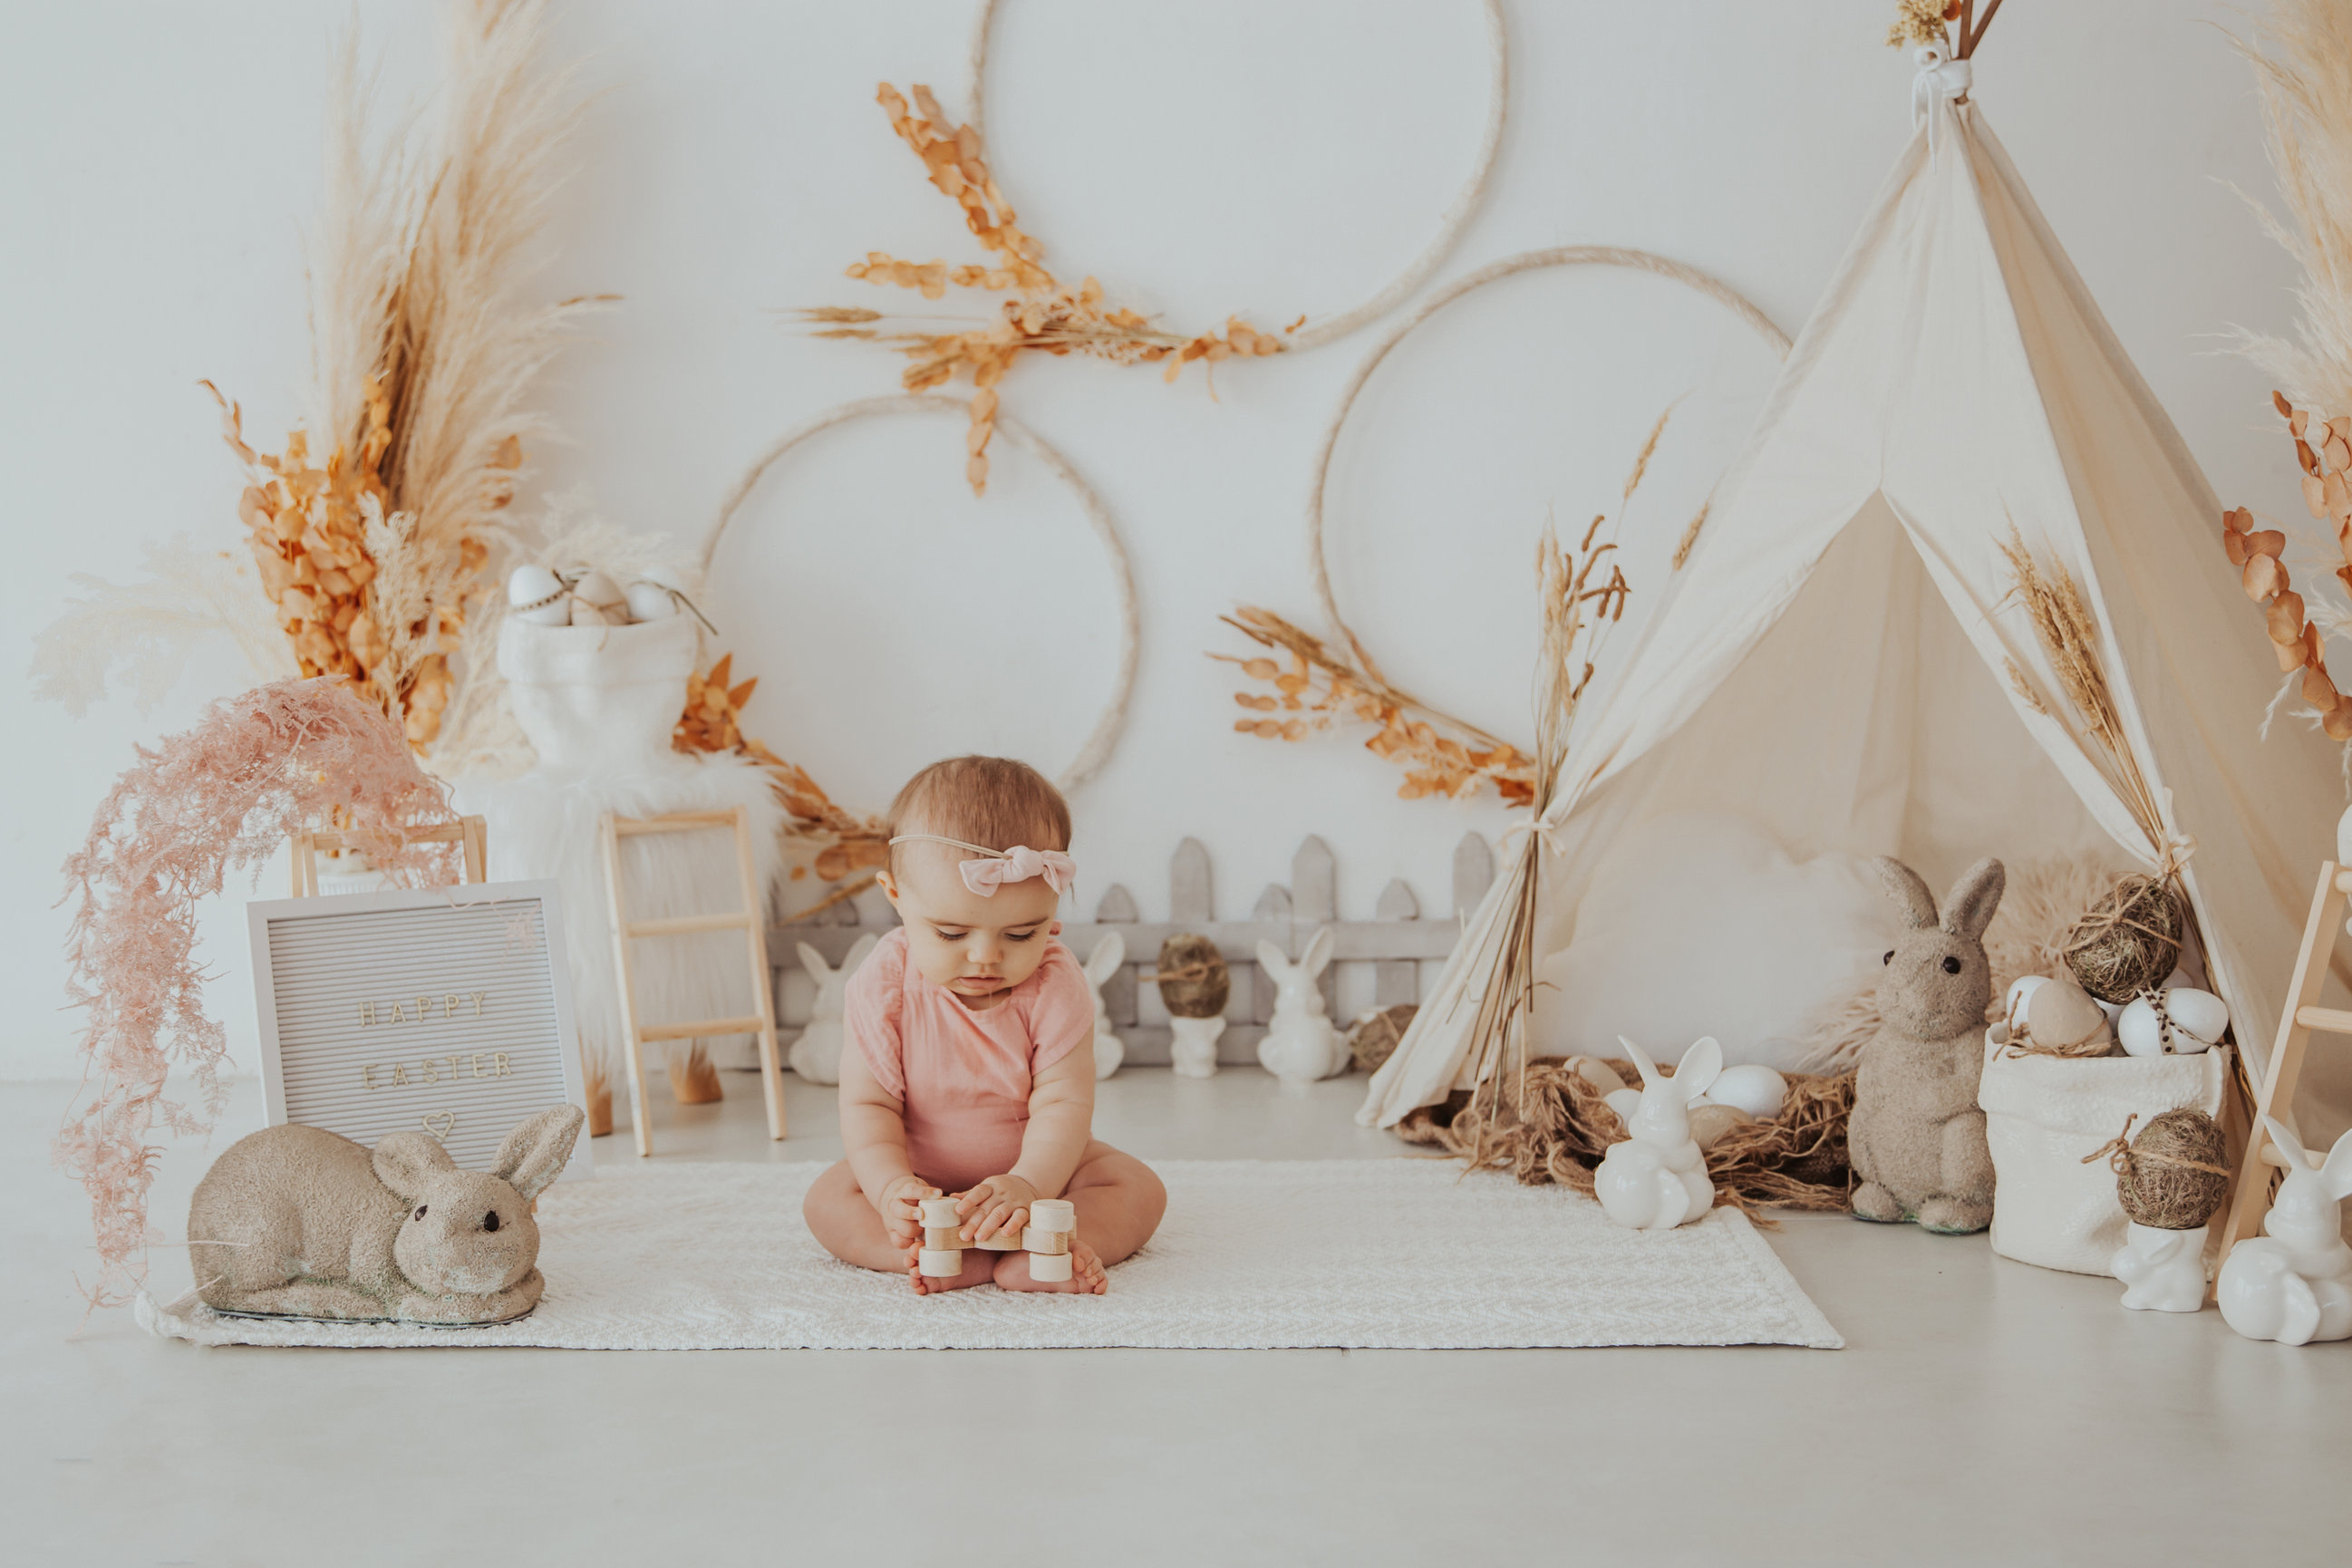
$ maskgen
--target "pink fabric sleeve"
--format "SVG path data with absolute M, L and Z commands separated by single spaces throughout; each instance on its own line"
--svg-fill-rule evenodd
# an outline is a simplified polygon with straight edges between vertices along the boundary
M 1094 994 L 1078 963 L 1066 947 L 1056 941 L 1038 973 L 1041 984 L 1030 1008 L 1029 1024 L 1032 1045 L 1030 1069 L 1033 1076 L 1054 1065 L 1081 1046 L 1090 1046 L 1094 1030 Z
M 853 974 L 845 988 L 845 1029 L 849 1043 L 860 1053 L 877 1083 L 893 1097 L 903 1101 L 906 1094 L 901 1028 L 907 940 L 902 927 L 888 933 Z

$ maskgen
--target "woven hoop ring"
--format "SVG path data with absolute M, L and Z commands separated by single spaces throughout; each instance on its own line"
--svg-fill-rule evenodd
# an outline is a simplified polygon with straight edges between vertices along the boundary
M 1579 246 L 1533 250 L 1501 258 L 1463 277 L 1429 299 L 1396 327 L 1364 361 L 1349 382 L 1324 434 L 1316 460 L 1307 507 L 1307 543 L 1312 585 L 1330 629 L 1343 637 L 1365 673 L 1393 685 L 1339 610 L 1328 576 L 1325 534 L 1325 494 L 1335 447 L 1354 403 L 1383 359 L 1420 325 L 1453 301 L 1489 283 L 1527 271 L 1556 267 L 1602 266 L 1637 270 L 1681 283 L 1716 301 L 1753 330 L 1785 360 L 1791 340 L 1753 303 L 1712 275 L 1655 253 L 1613 247 Z
M 994 428 L 1036 459 L 1077 497 L 1113 573 L 1120 622 L 1121 647 L 1111 698 L 1077 756 L 1055 780 L 1057 788 L 1068 793 L 1091 779 L 1108 761 L 1125 726 L 1135 683 L 1139 647 L 1139 613 L 1130 563 L 1105 502 L 1060 454 L 1039 437 L 1000 410 Z M 951 415 L 969 421 L 969 405 L 965 399 L 941 395 L 887 395 L 839 405 L 789 430 L 762 451 L 725 497 L 700 555 L 706 579 L 728 525 L 772 466 L 796 447 L 823 431 L 861 417 L 910 415 Z
M 1417 257 L 1390 282 L 1353 309 L 1305 327 L 1283 338 L 1286 352 L 1304 352 L 1342 337 L 1390 311 L 1426 281 L 1448 255 L 1484 200 L 1497 157 L 1508 101 L 1508 41 L 1500 0 L 1483 0 L 1490 47 L 1490 94 L 1486 122 L 1470 176 L 1440 216 L 1436 232 Z M 984 77 L 990 30 L 999 0 L 982 0 L 971 43 L 966 95 L 968 124 L 983 138 Z

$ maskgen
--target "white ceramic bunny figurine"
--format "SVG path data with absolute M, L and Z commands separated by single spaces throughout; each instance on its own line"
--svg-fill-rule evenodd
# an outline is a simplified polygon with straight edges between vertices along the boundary
M 1256 1051 L 1262 1067 L 1284 1082 L 1305 1083 L 1333 1076 L 1349 1064 L 1344 1037 L 1329 1021 L 1326 1004 L 1317 982 L 1332 956 L 1332 933 L 1328 926 L 1318 930 L 1295 965 L 1272 942 L 1260 939 L 1255 949 L 1260 963 L 1277 984 L 1277 1005 Z
M 1715 1189 L 1706 1169 L 1704 1154 L 1691 1134 L 1689 1102 L 1704 1094 L 1722 1070 L 1721 1050 L 1713 1037 L 1702 1037 L 1688 1049 L 1671 1079 L 1663 1076 L 1651 1058 L 1638 1046 L 1620 1036 L 1620 1041 L 1643 1078 L 1643 1090 L 1626 1089 L 1607 1094 L 1606 1101 L 1628 1128 L 1628 1139 L 1609 1146 L 1596 1173 L 1596 1195 L 1611 1220 L 1633 1229 L 1669 1229 L 1703 1217 L 1713 1205 Z
M 1095 1012 L 1093 1047 L 1095 1075 L 1098 1080 L 1108 1079 L 1118 1070 L 1123 1060 L 1124 1044 L 1113 1029 L 1101 987 L 1126 962 L 1125 938 L 1114 931 L 1102 936 L 1085 963 L 1083 970 L 1093 992 Z
M 801 963 L 817 988 L 809 1021 L 789 1052 L 789 1065 L 794 1073 L 808 1082 L 829 1085 L 839 1082 L 841 1058 L 845 1045 L 845 993 L 848 979 L 877 946 L 879 939 L 872 933 L 858 938 L 837 972 L 828 965 L 820 952 L 804 942 L 796 945 Z
M 2287 1173 L 2263 1224 L 2263 1236 L 2238 1242 L 2225 1260 L 2218 1282 L 2219 1305 L 2226 1322 L 2242 1336 L 2295 1345 L 2352 1338 L 2352 1249 L 2341 1237 L 2339 1204 L 2352 1190 L 2352 1131 L 2339 1138 L 2323 1163 L 2312 1157 L 2281 1122 L 2265 1116 L 2264 1122 Z

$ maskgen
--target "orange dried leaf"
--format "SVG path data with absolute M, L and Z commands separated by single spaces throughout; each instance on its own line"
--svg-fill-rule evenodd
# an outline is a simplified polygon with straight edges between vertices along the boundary
M 2287 574 L 2275 556 L 2267 553 L 2252 555 L 2245 563 L 2242 574 L 2242 584 L 2248 598 L 2260 602 L 2286 587 L 2288 583 Z

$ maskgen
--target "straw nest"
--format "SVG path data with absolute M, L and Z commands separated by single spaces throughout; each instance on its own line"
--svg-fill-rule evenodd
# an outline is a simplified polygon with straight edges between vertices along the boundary
M 1377 1071 L 1396 1050 L 1419 1009 L 1413 1005 L 1401 1003 L 1362 1016 L 1349 1030 L 1347 1040 L 1355 1068 L 1367 1072 Z
M 1606 1102 L 1601 1089 L 1560 1058 L 1529 1061 L 1520 1107 L 1457 1090 L 1444 1102 L 1410 1112 L 1395 1130 L 1408 1141 L 1442 1148 L 1482 1168 L 1509 1170 L 1523 1184 L 1559 1184 L 1591 1195 L 1595 1172 L 1607 1147 L 1627 1137 L 1623 1123 Z M 1853 1100 L 1853 1073 L 1834 1075 L 1790 1074 L 1782 1113 L 1777 1119 L 1736 1124 L 1706 1154 L 1706 1167 L 1717 1188 L 1716 1202 L 1750 1211 L 1776 1207 L 1840 1213 L 1848 1207 L 1847 1125 Z M 1626 1060 L 1609 1064 L 1630 1082 L 1639 1082 L 1637 1070 Z
M 2065 964 L 2084 989 L 2101 1001 L 2119 1005 L 2160 985 L 2179 963 L 2185 923 L 2179 898 L 2167 881 L 2141 874 L 2121 878 L 2108 892 L 2089 907 L 2068 932 L 2063 951 Z

